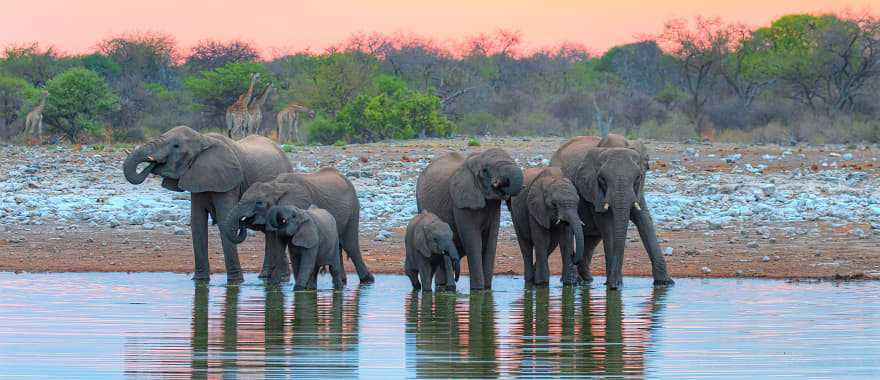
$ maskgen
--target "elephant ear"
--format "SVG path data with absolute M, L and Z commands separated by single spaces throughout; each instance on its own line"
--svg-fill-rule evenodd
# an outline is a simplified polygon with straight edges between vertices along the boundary
M 291 240 L 291 244 L 303 248 L 313 248 L 319 243 L 319 237 L 317 228 L 317 224 L 312 216 L 309 216 L 300 226 L 298 230 Z
M 219 141 L 213 141 L 209 139 L 203 146 L 202 150 L 194 159 L 190 167 L 181 177 L 178 183 L 178 187 L 184 190 L 196 193 L 201 192 L 226 192 L 241 184 L 244 180 L 243 170 L 236 154 L 227 144 Z
M 450 191 L 454 206 L 458 208 L 481 209 L 485 207 L 485 197 L 469 164 L 465 163 L 453 174 L 450 183 Z
M 533 219 L 537 221 L 543 228 L 550 229 L 552 221 L 551 222 L 550 208 L 547 203 L 546 198 L 546 177 L 542 174 L 533 181 L 528 190 L 527 201 L 527 205 L 529 213 Z
M 426 218 L 421 218 L 421 221 L 415 225 L 416 229 L 413 235 L 414 242 L 413 240 L 414 247 L 420 254 L 426 258 L 431 258 L 432 253 L 429 247 L 430 235 L 428 227 L 429 222 L 424 219 Z
M 604 205 L 606 202 L 606 195 L 601 189 L 599 185 L 598 178 L 599 169 L 601 165 L 600 148 L 596 149 L 594 148 L 589 151 L 577 169 L 577 173 L 575 185 L 582 198 L 587 202 L 592 203 L 596 212 L 604 212 Z

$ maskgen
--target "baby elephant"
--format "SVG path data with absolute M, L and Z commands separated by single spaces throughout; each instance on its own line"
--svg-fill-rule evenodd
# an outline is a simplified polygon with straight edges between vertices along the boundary
M 530 284 L 545 286 L 549 285 L 549 274 L 548 257 L 558 245 L 562 254 L 563 271 L 562 280 L 564 285 L 575 285 L 574 267 L 584 255 L 584 238 L 583 223 L 578 214 L 579 197 L 576 189 L 572 182 L 565 178 L 559 168 L 528 168 L 524 174 L 524 185 L 522 191 L 508 202 L 515 230 L 523 257 L 525 282 Z
M 412 219 L 409 223 L 406 230 L 405 243 L 406 256 L 405 261 L 405 272 L 411 280 L 414 290 L 432 291 L 432 278 L 436 275 L 438 291 L 444 289 L 454 291 L 459 273 L 454 269 L 458 267 L 459 255 L 453 240 L 453 233 L 449 225 L 432 213 L 424 211 Z
M 306 210 L 291 206 L 275 206 L 269 209 L 267 230 L 274 231 L 284 240 L 288 241 L 288 246 L 295 282 L 295 290 L 315 289 L 318 271 L 324 266 L 328 266 L 333 279 L 334 289 L 340 289 L 344 287 L 342 263 L 340 253 L 339 238 L 335 220 L 331 214 L 325 210 L 312 205 Z M 269 276 L 270 281 L 277 282 L 283 274 L 283 264 L 275 263 L 274 267 Z

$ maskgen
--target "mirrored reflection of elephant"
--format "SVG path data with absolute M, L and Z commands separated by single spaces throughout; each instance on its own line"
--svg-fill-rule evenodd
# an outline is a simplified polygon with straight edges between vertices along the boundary
M 565 376 L 636 377 L 645 375 L 645 356 L 655 338 L 654 331 L 658 328 L 662 314 L 665 295 L 668 289 L 663 287 L 655 287 L 648 300 L 630 314 L 625 312 L 621 293 L 616 291 L 604 291 L 604 298 L 587 288 L 563 288 L 560 297 L 553 297 L 547 288 L 525 289 L 521 302 L 516 303 L 514 318 L 517 322 L 513 329 L 514 335 L 522 336 L 521 353 L 509 355 L 521 358 L 517 372 L 526 377 L 544 375 L 550 373 Z M 576 302 L 580 296 L 580 303 Z
M 208 314 L 209 288 L 205 283 L 200 283 L 195 286 L 193 298 L 192 316 L 190 341 L 191 351 L 190 373 L 192 378 L 207 378 L 208 374 L 208 363 L 209 321 Z
M 348 378 L 357 377 L 359 362 L 358 341 L 359 333 L 359 288 L 351 292 L 294 291 L 293 311 L 291 321 L 292 329 L 289 354 L 292 358 L 288 365 L 291 377 L 303 377 Z
M 142 184 L 150 174 L 162 177 L 162 186 L 168 190 L 191 193 L 191 229 L 195 268 L 194 280 L 208 280 L 210 273 L 208 254 L 208 215 L 215 223 L 227 217 L 244 192 L 255 183 L 269 181 L 281 174 L 291 172 L 293 168 L 284 153 L 269 139 L 259 136 L 249 136 L 237 141 L 232 140 L 223 135 L 212 133 L 203 134 L 184 126 L 179 126 L 168 131 L 134 150 L 124 161 L 123 169 L 126 180 L 133 184 Z M 236 245 L 226 237 L 221 237 L 228 282 L 234 283 L 243 281 Z M 139 171 L 138 167 L 143 164 L 147 166 Z
M 644 182 L 647 168 L 646 155 L 630 147 L 598 147 L 594 138 L 581 136 L 571 139 L 556 151 L 551 161 L 551 166 L 559 167 L 564 175 L 574 184 L 580 196 L 579 214 L 584 223 L 585 259 L 579 264 L 578 271 L 581 278 L 586 281 L 593 280 L 589 268 L 593 251 L 601 240 L 604 248 L 607 280 L 606 285 L 611 289 L 618 289 L 622 284 L 623 257 L 629 221 L 635 224 L 652 264 L 652 273 L 655 285 L 666 285 L 674 283 L 667 272 L 666 263 L 659 246 L 653 222 L 644 195 Z
M 496 353 L 498 349 L 494 299 L 491 292 L 475 292 L 467 296 L 467 301 L 449 293 L 422 293 L 412 292 L 406 303 L 406 337 L 407 367 L 414 368 L 418 378 L 474 378 L 497 377 L 499 373 Z

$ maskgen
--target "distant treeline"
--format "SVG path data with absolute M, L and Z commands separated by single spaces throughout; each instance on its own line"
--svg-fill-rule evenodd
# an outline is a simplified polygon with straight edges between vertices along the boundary
M 246 89 L 251 73 L 259 73 L 259 87 L 271 82 L 277 90 L 265 105 L 262 129 L 269 136 L 275 129 L 275 113 L 293 102 L 316 110 L 314 118 L 303 117 L 302 124 L 312 142 L 325 144 L 454 135 L 569 135 L 615 131 L 631 136 L 672 140 L 709 138 L 747 142 L 845 142 L 880 141 L 880 19 L 867 14 L 788 15 L 756 30 L 715 18 L 669 21 L 657 35 L 595 55 L 575 43 L 532 52 L 522 51 L 520 34 L 504 31 L 467 39 L 453 47 L 425 38 L 401 35 L 358 35 L 322 53 L 302 52 L 265 60 L 251 43 L 240 41 L 203 41 L 183 54 L 171 36 L 152 33 L 128 34 L 98 42 L 94 52 L 84 55 L 62 55 L 52 48 L 31 44 L 6 47 L 0 62 L 0 131 L 4 138 L 20 141 L 25 117 L 48 92 L 43 118 L 46 131 L 71 141 L 138 141 L 180 124 L 203 130 L 223 130 L 226 109 Z

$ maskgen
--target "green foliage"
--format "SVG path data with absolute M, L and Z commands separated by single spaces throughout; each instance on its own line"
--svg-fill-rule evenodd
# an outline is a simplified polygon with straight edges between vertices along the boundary
M 345 141 L 341 139 L 333 143 L 334 146 L 339 147 L 344 147 L 347 145 Z
M 82 66 L 97 73 L 107 80 L 112 80 L 118 77 L 121 72 L 121 67 L 112 58 L 100 53 L 95 53 L 87 55 L 78 58 Z
M 287 144 L 282 144 L 281 147 L 282 151 L 286 152 L 284 153 L 289 153 L 293 151 L 294 149 L 293 145 Z
M 477 147 L 481 146 L 481 144 L 479 140 L 475 137 L 471 137 L 467 142 L 467 145 L 471 147 Z
M 468 113 L 457 123 L 463 133 L 479 135 L 484 135 L 496 129 L 496 126 L 501 122 L 492 114 L 485 111 L 478 111 L 476 112 Z
M 67 136 L 71 142 L 76 142 L 82 133 L 86 132 L 96 135 L 102 131 L 104 120 L 108 113 L 119 108 L 119 99 L 114 95 L 105 81 L 95 72 L 82 68 L 72 68 L 58 75 L 47 83 L 48 98 L 44 116 L 48 123 L 52 125 Z
M 360 95 L 342 109 L 337 118 L 337 122 L 344 127 L 350 141 L 361 143 L 379 141 L 387 139 L 410 139 L 419 135 L 432 136 L 448 136 L 452 130 L 452 125 L 441 112 L 440 99 L 432 95 L 410 90 L 402 80 L 389 76 L 379 76 L 374 83 L 375 93 L 370 95 Z
M 226 108 L 237 100 L 238 96 L 247 90 L 251 74 L 256 73 L 260 74 L 258 88 L 267 85 L 271 77 L 265 66 L 259 63 L 231 63 L 213 70 L 204 71 L 197 75 L 184 78 L 184 86 L 192 95 L 197 104 L 211 112 L 218 114 L 224 114 Z M 253 92 L 257 93 L 257 87 Z
M 319 114 L 317 117 L 305 126 L 308 134 L 308 141 L 326 145 L 335 143 L 343 140 L 346 134 L 346 130 L 344 126 Z
M 106 148 L 107 147 L 103 144 L 94 144 L 90 146 L 91 150 L 98 152 L 101 152 L 105 150 Z
M 315 98 L 312 103 L 317 109 L 335 116 L 345 106 L 367 90 L 372 84 L 374 79 L 379 73 L 378 61 L 375 57 L 358 52 L 349 53 L 332 53 L 322 60 L 317 69 L 314 80 L 316 88 Z
M 670 83 L 666 83 L 668 84 L 656 95 L 655 100 L 660 103 L 664 105 L 667 109 L 671 109 L 676 105 L 686 101 L 687 97 L 686 93 L 678 87 Z
M 38 91 L 24 79 L 0 72 L 0 127 L 9 126 L 28 112 L 28 107 L 32 105 L 37 101 L 38 95 Z

